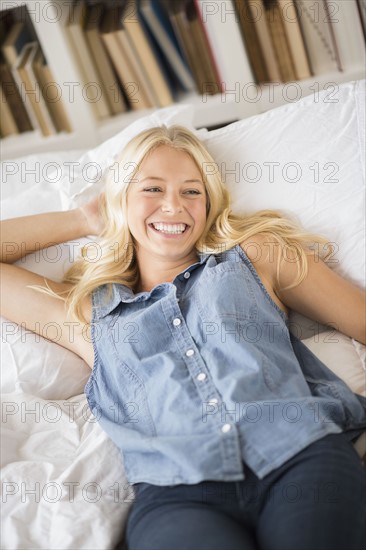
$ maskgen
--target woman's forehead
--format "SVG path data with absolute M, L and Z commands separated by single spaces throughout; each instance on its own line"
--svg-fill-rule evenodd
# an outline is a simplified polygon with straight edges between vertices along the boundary
M 196 161 L 188 152 L 168 146 L 163 146 L 158 147 L 147 154 L 139 164 L 137 174 L 141 177 L 154 176 L 158 176 L 169 171 L 173 174 L 185 176 L 185 179 L 198 179 L 202 182 L 202 172 Z

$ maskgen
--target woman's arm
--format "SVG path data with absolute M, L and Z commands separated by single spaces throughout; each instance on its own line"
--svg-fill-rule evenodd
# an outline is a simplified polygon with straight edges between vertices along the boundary
M 282 263 L 279 280 L 277 280 L 276 272 L 278 255 L 281 251 L 279 246 L 271 247 L 274 256 L 269 261 L 267 256 L 270 242 L 266 237 L 258 234 L 247 242 L 241 243 L 250 259 L 250 250 L 254 249 L 247 246 L 254 242 L 263 252 L 258 260 L 258 253 L 253 259 L 255 268 L 265 276 L 271 283 L 274 293 L 285 306 L 321 323 L 326 324 L 366 345 L 366 292 L 343 278 L 330 269 L 315 253 L 307 256 L 308 264 L 308 273 L 304 280 L 294 288 L 282 290 L 282 288 L 293 283 L 297 276 L 297 270 L 295 258 L 290 258 Z
M 47 285 L 55 292 L 67 291 L 72 287 L 68 284 L 58 283 L 14 265 L 9 265 L 29 253 L 54 244 L 83 237 L 87 235 L 98 234 L 101 230 L 101 221 L 99 215 L 97 198 L 82 207 L 66 212 L 57 212 L 17 218 L 1 222 L 1 262 L 0 266 L 1 288 L 0 312 L 4 317 L 69 349 L 78 354 L 92 367 L 93 363 L 93 351 L 87 326 L 67 317 L 67 310 L 63 300 L 37 291 L 28 285 Z M 89 298 L 83 301 L 83 312 L 89 323 L 91 319 L 91 302 Z
M 87 218 L 81 208 L 77 208 L 66 212 L 55 212 L 22 217 L 2 221 L 0 226 L 1 236 L 1 245 L 0 262 L 7 263 L 13 263 L 30 253 L 47 247 L 52 245 L 61 243 L 88 235 L 90 230 Z
M 366 293 L 360 288 L 341 277 L 333 271 L 320 259 L 310 255 L 308 259 L 308 273 L 305 279 L 296 287 L 288 290 L 282 290 L 278 287 L 289 285 L 296 275 L 294 265 L 289 262 L 285 262 L 280 276 L 280 280 L 275 288 L 276 295 L 290 308 L 297 311 L 310 318 L 330 326 L 361 343 L 366 344 Z

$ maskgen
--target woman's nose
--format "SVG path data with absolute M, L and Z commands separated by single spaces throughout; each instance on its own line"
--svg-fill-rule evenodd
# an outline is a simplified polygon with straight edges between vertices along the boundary
M 181 211 L 182 209 L 181 200 L 179 196 L 177 195 L 170 195 L 164 197 L 162 203 L 162 211 L 167 212 L 174 212 Z

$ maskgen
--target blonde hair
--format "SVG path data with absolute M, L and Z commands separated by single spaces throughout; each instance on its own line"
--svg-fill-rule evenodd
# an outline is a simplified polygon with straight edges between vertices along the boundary
M 72 283 L 72 287 L 64 299 L 69 309 L 69 314 L 74 315 L 79 321 L 86 322 L 81 309 L 82 300 L 101 285 L 109 285 L 110 292 L 112 283 L 123 284 L 133 289 L 139 280 L 139 269 L 134 250 L 134 243 L 127 224 L 127 190 L 144 158 L 159 146 L 166 145 L 189 154 L 199 168 L 206 189 L 207 199 L 207 212 L 206 223 L 203 233 L 195 245 L 197 253 L 217 253 L 230 248 L 260 233 L 295 252 L 299 261 L 297 264 L 298 272 L 296 280 L 286 288 L 291 288 L 301 282 L 307 274 L 307 262 L 306 255 L 311 252 L 309 246 L 314 243 L 328 243 L 324 237 L 305 232 L 296 221 L 276 210 L 262 210 L 250 215 L 236 215 L 231 210 L 229 193 L 222 181 L 219 170 L 213 170 L 212 166 L 217 166 L 214 160 L 196 136 L 184 127 L 176 125 L 170 127 L 162 126 L 146 130 L 134 137 L 122 151 L 112 171 L 108 174 L 100 208 L 105 227 L 98 240 L 99 254 L 99 261 L 91 261 L 84 255 L 71 266 L 64 277 L 63 282 Z M 278 254 L 277 279 L 279 276 L 283 254 Z M 325 260 L 332 252 L 332 247 L 328 244 L 328 251 L 322 254 Z

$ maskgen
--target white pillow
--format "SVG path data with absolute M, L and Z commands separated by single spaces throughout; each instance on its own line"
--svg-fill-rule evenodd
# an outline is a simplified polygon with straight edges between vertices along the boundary
M 296 218 L 308 231 L 322 234 L 337 247 L 332 263 L 328 263 L 329 267 L 359 286 L 365 289 L 366 243 L 365 216 L 366 191 L 365 180 L 365 101 L 366 79 L 347 83 L 306 97 L 299 101 L 235 123 L 207 134 L 203 140 L 216 162 L 231 193 L 234 212 L 246 214 L 263 209 L 277 209 Z
M 325 364 L 338 376 L 344 380 L 352 389 L 356 393 L 366 397 L 366 347 L 357 341 L 337 331 L 328 330 L 320 334 L 303 340 L 302 342 Z
M 353 392 L 366 397 L 366 347 L 359 342 L 337 331 L 331 330 L 327 330 L 319 334 L 312 334 L 314 336 L 301 340 L 323 363 L 346 383 L 351 388 Z M 361 458 L 366 456 L 366 430 L 357 439 L 354 443 L 355 448 Z
M 83 151 L 72 151 L 45 153 L 27 156 L 1 162 L 1 218 L 5 219 L 41 213 L 48 211 L 68 210 L 70 202 L 68 185 L 65 189 L 63 185 L 64 176 L 68 173 L 72 174 L 73 163 L 77 163 Z

